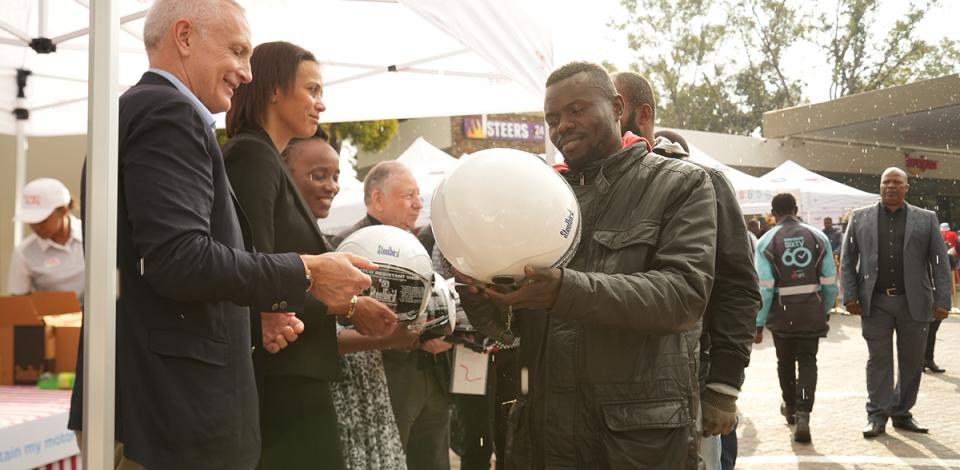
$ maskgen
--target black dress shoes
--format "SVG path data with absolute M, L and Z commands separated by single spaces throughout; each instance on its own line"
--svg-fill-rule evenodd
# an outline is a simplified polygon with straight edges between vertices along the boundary
M 921 427 L 912 417 L 910 418 L 891 418 L 891 420 L 893 427 L 899 429 L 910 432 L 921 433 L 928 433 L 928 428 Z
M 932 359 L 928 361 L 924 361 L 924 371 L 928 370 L 932 373 L 944 373 L 946 370 L 938 366 Z
M 863 429 L 862 433 L 864 438 L 871 438 L 876 437 L 885 432 L 885 425 L 881 423 L 873 421 L 868 421 L 867 425 Z

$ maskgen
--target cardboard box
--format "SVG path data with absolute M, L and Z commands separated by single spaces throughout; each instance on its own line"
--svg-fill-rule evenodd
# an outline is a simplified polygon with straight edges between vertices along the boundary
M 51 372 L 74 372 L 80 335 L 81 307 L 74 292 L 38 292 L 29 295 L 0 297 L 0 385 L 23 384 L 35 383 L 40 374 L 52 367 Z

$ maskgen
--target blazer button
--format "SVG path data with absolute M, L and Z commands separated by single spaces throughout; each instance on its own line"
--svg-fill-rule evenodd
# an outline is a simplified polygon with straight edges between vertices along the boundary
M 275 311 L 279 310 L 279 305 L 276 303 L 275 302 L 272 306 L 272 310 Z
M 286 309 L 288 304 L 287 303 L 286 301 L 281 301 L 279 304 L 279 308 L 283 310 L 285 310 Z

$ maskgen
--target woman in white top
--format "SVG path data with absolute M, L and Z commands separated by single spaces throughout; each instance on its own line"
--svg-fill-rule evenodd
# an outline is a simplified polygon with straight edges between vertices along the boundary
M 7 282 L 7 294 L 20 295 L 38 291 L 75 291 L 82 304 L 84 285 L 84 264 L 81 222 L 69 212 L 76 205 L 68 190 L 60 181 L 50 178 L 41 178 L 32 181 L 24 187 L 15 220 L 29 225 L 33 233 L 16 246 L 11 257 Z

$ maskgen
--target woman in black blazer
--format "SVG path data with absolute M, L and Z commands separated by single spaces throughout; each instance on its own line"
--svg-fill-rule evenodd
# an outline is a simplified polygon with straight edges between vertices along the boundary
M 316 254 L 329 251 L 314 217 L 287 171 L 279 153 L 292 138 L 307 138 L 316 132 L 319 114 L 324 111 L 319 64 L 310 52 L 285 41 L 258 45 L 251 56 L 251 71 L 257 80 L 237 87 L 227 119 L 227 133 L 230 138 L 223 150 L 227 173 L 241 208 L 251 225 L 254 248 L 260 252 L 292 252 Z M 395 316 L 386 306 L 368 297 L 361 297 L 354 309 L 339 305 L 329 313 L 327 306 L 307 295 L 303 311 L 296 312 L 306 328 L 297 341 L 278 354 L 269 354 L 259 349 L 254 351 L 254 362 L 260 387 L 260 421 L 262 440 L 261 469 L 316 468 L 344 469 L 338 438 L 337 422 L 328 382 L 339 378 L 335 314 L 357 313 L 353 318 L 377 319 L 381 326 L 367 331 L 380 335 L 390 330 L 382 325 L 396 321 Z

